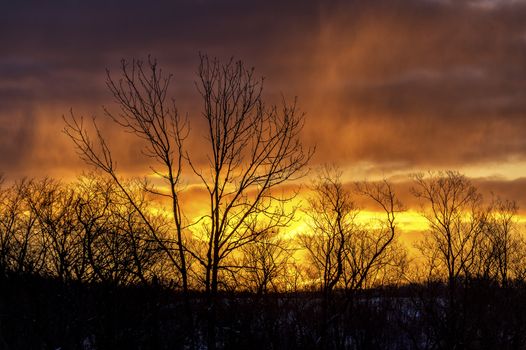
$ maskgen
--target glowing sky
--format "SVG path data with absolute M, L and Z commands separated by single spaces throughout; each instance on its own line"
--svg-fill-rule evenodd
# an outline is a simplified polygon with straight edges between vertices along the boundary
M 105 68 L 116 71 L 121 58 L 144 58 L 149 54 L 158 58 L 161 66 L 174 74 L 173 94 L 182 113 L 188 113 L 194 133 L 188 144 L 193 150 L 200 147 L 198 96 L 193 85 L 199 51 L 225 59 L 233 56 L 256 68 L 257 73 L 266 77 L 265 90 L 268 99 L 275 100 L 282 92 L 288 99 L 298 95 L 300 108 L 308 114 L 303 137 L 306 144 L 318 146 L 311 166 L 330 161 L 341 164 L 347 180 L 384 177 L 399 180 L 402 193 L 407 193 L 407 174 L 418 170 L 439 169 L 457 169 L 474 179 L 485 192 L 495 191 L 518 201 L 524 210 L 526 203 L 526 3 L 521 1 L 402 0 L 332 1 L 250 1 L 240 0 L 160 1 L 155 4 L 145 1 L 62 1 L 49 5 L 39 1 L 8 2 L 0 6 L 0 169 L 8 178 L 39 175 L 70 177 L 80 172 L 82 165 L 62 130 L 62 116 L 72 108 L 78 114 L 102 116 L 101 104 L 111 106 L 111 99 L 104 85 Z M 138 145 L 127 140 L 114 129 L 106 128 L 122 172 L 141 175 L 145 168 L 143 159 L 137 156 Z M 411 198 L 402 194 L 411 208 Z

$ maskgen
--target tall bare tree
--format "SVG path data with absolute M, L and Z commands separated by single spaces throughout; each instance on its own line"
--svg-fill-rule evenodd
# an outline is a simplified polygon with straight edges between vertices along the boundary
M 225 64 L 202 55 L 198 71 L 198 89 L 203 101 L 203 116 L 207 125 L 208 161 L 203 168 L 191 161 L 191 166 L 206 188 L 209 198 L 209 213 L 201 219 L 202 234 L 201 238 L 205 245 L 203 254 L 195 256 L 205 270 L 205 290 L 213 296 L 218 291 L 220 271 L 224 268 L 222 264 L 229 255 L 268 232 L 287 225 L 293 213 L 286 210 L 285 203 L 295 195 L 280 193 L 279 186 L 305 175 L 303 170 L 311 155 L 311 151 L 305 151 L 299 139 L 305 116 L 298 112 L 295 104 L 289 105 L 284 102 L 281 107 L 265 105 L 262 94 L 263 81 L 254 77 L 254 70 L 246 68 L 242 62 L 231 60 Z
M 304 168 L 313 152 L 304 150 L 299 138 L 304 122 L 304 115 L 297 111 L 296 102 L 288 105 L 284 100 L 281 107 L 266 105 L 262 96 L 263 80 L 254 77 L 254 69 L 249 69 L 240 61 L 231 60 L 225 64 L 201 54 L 198 72 L 197 87 L 203 102 L 202 114 L 206 125 L 207 159 L 202 165 L 189 159 L 191 167 L 200 179 L 208 194 L 208 214 L 200 218 L 201 228 L 197 241 L 202 243 L 202 251 L 192 254 L 204 270 L 204 285 L 210 301 L 208 320 L 208 348 L 215 349 L 215 300 L 221 281 L 220 272 L 229 267 L 225 265 L 230 256 L 246 244 L 253 242 L 266 233 L 286 226 L 292 218 L 293 211 L 288 211 L 285 205 L 295 194 L 288 194 L 280 190 L 279 186 L 304 175 Z
M 151 186 L 144 188 L 149 192 L 170 200 L 175 231 L 175 240 L 168 240 L 160 236 L 142 208 L 135 200 L 120 178 L 110 148 L 94 120 L 93 124 L 96 134 L 94 142 L 82 118 L 77 118 L 71 113 L 71 118 L 65 118 L 65 132 L 76 145 L 79 155 L 83 160 L 108 174 L 137 212 L 148 229 L 151 236 L 165 252 L 173 264 L 181 274 L 183 291 L 186 293 L 188 289 L 188 270 L 186 259 L 184 229 L 184 217 L 182 212 L 179 194 L 181 190 L 180 184 L 183 154 L 183 143 L 188 133 L 187 121 L 177 111 L 174 100 L 167 97 L 172 76 L 164 73 L 150 57 L 146 63 L 134 60 L 130 63 L 123 60 L 121 66 L 121 74 L 119 80 L 114 80 L 108 70 L 106 83 L 121 111 L 113 112 L 109 109 L 105 109 L 105 115 L 127 132 L 135 135 L 144 142 L 143 154 L 155 163 L 151 168 L 167 185 L 169 191 L 163 191 Z M 175 242 L 175 251 L 171 242 Z

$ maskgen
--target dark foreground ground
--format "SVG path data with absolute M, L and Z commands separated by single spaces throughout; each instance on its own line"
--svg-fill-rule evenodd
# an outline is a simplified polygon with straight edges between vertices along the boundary
M 220 349 L 460 349 L 526 349 L 526 289 L 523 284 L 503 288 L 477 280 L 458 290 L 452 302 L 447 297 L 447 288 L 440 284 L 418 285 L 363 291 L 352 296 L 337 292 L 328 300 L 313 292 L 257 296 L 248 294 L 224 294 L 217 299 L 214 328 L 216 332 L 215 343 Z M 106 285 L 65 284 L 57 281 L 30 276 L 13 276 L 0 278 L 0 349 L 207 349 L 211 312 L 210 304 L 205 295 L 196 293 L 191 296 L 189 304 L 185 304 L 181 295 L 155 286 L 118 288 Z

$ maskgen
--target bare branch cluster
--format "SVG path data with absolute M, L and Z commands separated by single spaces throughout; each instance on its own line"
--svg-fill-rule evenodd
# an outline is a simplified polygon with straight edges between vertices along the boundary
M 364 196 L 376 203 L 385 216 L 380 222 L 380 228 L 373 227 L 358 222 L 359 211 L 352 199 L 352 191 L 344 186 L 341 179 L 342 173 L 337 168 L 326 166 L 321 172 L 312 189 L 313 194 L 309 201 L 309 206 L 306 212 L 309 222 L 310 232 L 300 236 L 302 246 L 307 250 L 310 261 L 321 281 L 321 289 L 328 295 L 336 286 L 350 292 L 373 285 L 377 281 L 382 281 L 388 278 L 391 267 L 404 267 L 405 254 L 399 254 L 404 250 L 396 243 L 396 214 L 401 210 L 401 206 L 389 182 L 372 183 L 366 182 L 355 184 L 356 194 Z

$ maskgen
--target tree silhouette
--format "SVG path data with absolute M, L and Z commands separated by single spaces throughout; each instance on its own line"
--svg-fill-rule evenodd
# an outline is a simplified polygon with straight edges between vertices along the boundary
M 403 210 L 403 206 L 396 194 L 391 183 L 385 179 L 378 182 L 363 182 L 355 184 L 358 193 L 374 203 L 375 207 L 379 209 L 380 215 L 375 222 L 371 222 L 357 226 L 354 231 L 352 239 L 348 241 L 345 258 L 345 287 L 348 292 L 352 292 L 358 289 L 386 284 L 401 280 L 407 266 L 407 252 L 398 242 L 397 215 Z
M 482 230 L 481 225 L 484 213 L 482 206 L 482 198 L 477 190 L 466 177 L 454 171 L 432 174 L 427 178 L 421 173 L 414 176 L 417 185 L 413 189 L 414 196 L 423 200 L 423 209 L 422 213 L 429 223 L 430 227 L 428 239 L 419 248 L 425 256 L 435 255 L 434 251 L 438 253 L 436 264 L 437 268 L 445 274 L 450 288 L 454 290 L 459 277 L 470 272 L 474 262 L 477 246 Z
M 207 125 L 206 138 L 208 144 L 207 163 L 203 169 L 190 160 L 192 168 L 206 189 L 209 197 L 209 213 L 201 218 L 201 238 L 204 243 L 203 255 L 193 254 L 205 271 L 205 290 L 213 300 L 217 294 L 220 281 L 220 271 L 228 267 L 223 264 L 229 256 L 240 248 L 268 232 L 287 226 L 293 213 L 286 210 L 285 205 L 294 195 L 278 194 L 279 186 L 304 175 L 304 168 L 313 152 L 304 150 L 299 138 L 304 121 L 304 115 L 297 112 L 296 104 L 289 105 L 284 102 L 281 107 L 265 105 L 262 94 L 263 81 L 255 78 L 253 69 L 247 69 L 241 61 L 230 61 L 225 64 L 201 54 L 197 86 L 203 102 L 203 116 Z M 209 329 L 209 348 L 215 348 L 214 324 L 213 320 L 215 316 L 211 315 L 211 323 Z
M 310 151 L 305 152 L 299 139 L 304 120 L 303 114 L 299 114 L 295 105 L 284 104 L 281 108 L 265 105 L 262 95 L 262 81 L 255 78 L 253 69 L 247 69 L 242 62 L 230 61 L 224 64 L 202 55 L 198 71 L 198 89 L 202 97 L 204 118 L 207 126 L 208 162 L 203 170 L 191 162 L 193 170 L 200 178 L 209 195 L 209 213 L 201 219 L 206 246 L 204 256 L 195 256 L 205 269 L 205 290 L 213 295 L 217 292 L 222 261 L 239 248 L 253 241 L 267 232 L 286 226 L 291 218 L 291 213 L 287 213 L 283 205 L 293 197 L 286 195 L 280 196 L 277 192 L 278 186 L 304 175 L 303 169 L 311 155 Z
M 169 190 L 167 194 L 153 187 L 145 186 L 145 190 L 156 195 L 170 199 L 175 230 L 175 244 L 177 248 L 175 253 L 170 240 L 160 237 L 153 224 L 149 222 L 147 213 L 136 203 L 133 196 L 125 187 L 120 179 L 109 147 L 93 118 L 93 123 L 96 133 L 96 142 L 92 140 L 82 118 L 76 118 L 72 112 L 70 119 L 64 118 L 66 125 L 64 131 L 76 145 L 79 155 L 83 160 L 108 174 L 137 212 L 148 229 L 150 234 L 167 255 L 181 275 L 183 292 L 188 293 L 188 273 L 186 261 L 185 243 L 183 235 L 184 227 L 184 220 L 179 198 L 183 151 L 183 143 L 188 133 L 187 122 L 178 113 L 174 100 L 169 100 L 167 95 L 172 75 L 165 76 L 155 60 L 149 58 L 147 63 L 133 60 L 131 64 L 123 59 L 121 63 L 121 77 L 115 81 L 108 70 L 106 83 L 120 110 L 117 114 L 105 108 L 105 114 L 116 124 L 145 142 L 142 153 L 159 165 L 150 168 L 167 183 Z
M 423 201 L 422 213 L 429 223 L 430 228 L 425 240 L 418 246 L 422 254 L 430 259 L 432 269 L 436 269 L 439 276 L 445 276 L 447 283 L 448 291 L 446 315 L 446 327 L 445 342 L 451 347 L 455 347 L 462 343 L 463 331 L 461 324 L 463 320 L 457 301 L 459 282 L 462 277 L 467 278 L 473 275 L 479 243 L 483 230 L 484 211 L 482 205 L 482 197 L 476 188 L 466 177 L 455 171 L 445 171 L 447 172 L 431 173 L 426 178 L 422 173 L 414 176 L 416 185 L 412 190 L 415 196 Z
M 346 247 L 352 238 L 357 211 L 352 200 L 350 191 L 344 187 L 341 181 L 341 171 L 333 167 L 325 166 L 320 172 L 312 187 L 313 195 L 309 198 L 306 213 L 308 217 L 308 222 L 311 232 L 301 235 L 300 240 L 303 247 L 307 250 L 309 259 L 312 265 L 316 269 L 318 277 L 321 283 L 321 290 L 328 298 L 336 285 L 340 282 L 344 272 L 344 261 L 347 254 Z
M 521 260 L 519 256 L 520 248 L 520 237 L 517 233 L 516 220 L 518 209 L 516 202 L 494 197 L 486 211 L 486 213 L 482 220 L 482 232 L 480 237 L 478 250 L 476 256 L 476 262 L 477 276 L 485 279 L 494 281 L 506 287 L 511 276 L 511 272 L 513 269 L 513 258 Z

